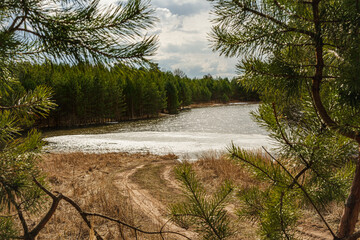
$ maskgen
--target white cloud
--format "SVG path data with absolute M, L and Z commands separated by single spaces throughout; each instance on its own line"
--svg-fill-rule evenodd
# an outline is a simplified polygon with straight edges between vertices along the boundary
M 201 77 L 206 74 L 210 73 L 214 76 L 229 77 L 235 76 L 235 69 L 236 59 L 228 59 L 218 56 L 218 54 L 211 51 L 207 34 L 211 31 L 210 14 L 209 16 L 210 4 L 205 0 L 152 0 L 152 5 L 156 10 L 156 14 L 159 20 L 155 28 L 151 32 L 159 35 L 159 42 L 160 46 L 156 54 L 153 58 L 154 61 L 159 63 L 161 70 L 168 70 L 172 71 L 178 68 L 184 71 L 190 77 Z M 101 0 L 102 3 L 111 3 L 116 2 L 116 0 Z

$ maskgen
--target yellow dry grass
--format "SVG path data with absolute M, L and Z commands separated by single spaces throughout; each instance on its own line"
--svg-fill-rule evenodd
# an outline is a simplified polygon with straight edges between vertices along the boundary
M 197 236 L 168 222 L 167 208 L 170 204 L 183 199 L 181 187 L 175 179 L 173 168 L 178 163 L 176 156 L 170 154 L 166 156 L 159 156 L 147 154 L 110 153 L 102 154 L 68 153 L 70 154 L 43 154 L 40 168 L 46 173 L 49 187 L 53 191 L 58 191 L 76 201 L 85 211 L 103 214 L 123 221 L 134 226 L 150 231 L 156 231 L 166 224 L 164 229 L 189 234 L 193 240 Z M 65 239 L 94 239 L 94 230 L 98 231 L 105 239 L 162 239 L 160 236 L 139 234 L 135 235 L 134 231 L 114 223 L 98 218 L 91 218 L 92 228 L 91 230 L 81 219 L 78 213 L 68 204 L 62 202 L 55 214 L 37 239 L 52 239 L 56 240 Z M 254 186 L 261 187 L 260 183 L 251 177 L 249 173 L 237 164 L 218 153 L 212 152 L 202 155 L 197 162 L 192 163 L 193 168 L 209 193 L 214 192 L 224 180 L 231 180 L 234 185 L 240 188 L 246 188 Z M 251 240 L 256 239 L 256 224 L 246 219 L 239 219 L 236 215 L 236 209 L 240 207 L 235 190 L 227 209 L 237 232 L 232 239 L 246 239 Z M 304 216 L 298 229 L 302 239 L 328 239 L 326 232 L 312 210 L 304 211 Z M 333 210 L 326 216 L 330 221 L 337 218 L 340 213 L 335 204 Z M 33 225 L 41 218 L 50 204 L 46 203 L 43 211 L 32 217 Z M 164 239 L 183 239 L 178 236 L 166 235 Z
M 145 164 L 167 164 L 171 165 L 175 163 L 175 156 L 167 156 L 161 157 L 148 154 L 128 154 L 124 153 L 94 154 L 72 153 L 70 154 L 49 154 L 43 155 L 43 160 L 40 166 L 46 174 L 52 190 L 59 192 L 75 200 L 85 211 L 103 214 L 123 221 L 133 226 L 139 227 L 145 230 L 154 231 L 160 229 L 158 222 L 154 222 L 150 217 L 145 214 L 136 206 L 131 198 L 125 177 L 133 170 L 137 167 Z M 67 203 L 62 203 L 54 216 L 37 239 L 89 239 L 93 238 L 93 231 L 89 230 L 85 223 L 81 219 L 75 211 Z M 95 229 L 106 239 L 135 239 L 135 233 L 124 227 L 98 218 L 93 218 L 92 223 Z M 147 236 L 142 239 L 160 239 L 160 237 Z

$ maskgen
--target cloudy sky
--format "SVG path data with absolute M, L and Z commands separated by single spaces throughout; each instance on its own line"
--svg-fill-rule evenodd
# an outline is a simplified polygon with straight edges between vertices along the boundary
M 212 52 L 209 46 L 208 36 L 211 26 L 209 12 L 211 8 L 210 4 L 205 0 L 151 0 L 151 4 L 156 10 L 156 14 L 160 21 L 158 23 L 155 29 L 155 33 L 159 35 L 159 48 L 155 57 L 153 58 L 155 62 L 159 63 L 160 68 L 165 71 L 170 70 L 180 69 L 190 77 L 201 77 L 206 74 L 210 74 L 214 76 L 227 77 L 231 77 L 235 76 L 235 71 L 236 59 L 232 59 L 221 57 L 215 52 Z M 104 3 L 108 4 L 116 0 L 100 0 Z

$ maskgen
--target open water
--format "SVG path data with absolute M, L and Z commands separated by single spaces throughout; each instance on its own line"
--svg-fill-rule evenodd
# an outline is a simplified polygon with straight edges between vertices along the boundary
M 177 155 L 183 159 L 195 159 L 204 152 L 213 151 L 221 152 L 226 150 L 233 143 L 244 148 L 259 148 L 263 147 L 271 148 L 272 144 L 265 130 L 260 128 L 252 119 L 250 112 L 256 110 L 258 106 L 257 104 L 238 104 L 201 108 L 196 108 L 189 110 L 183 111 L 179 114 L 155 119 L 134 121 L 117 123 L 111 123 L 104 126 L 48 132 L 45 139 L 49 143 L 46 148 L 47 151 L 56 152 L 77 152 L 75 151 L 102 153 L 105 152 L 148 152 L 156 154 L 165 154 L 172 153 Z

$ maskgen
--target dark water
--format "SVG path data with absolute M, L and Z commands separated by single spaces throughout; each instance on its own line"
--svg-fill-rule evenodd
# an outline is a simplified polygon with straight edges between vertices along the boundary
M 57 151 L 114 152 L 124 151 L 129 152 L 150 152 L 158 154 L 174 153 L 181 156 L 187 155 L 192 159 L 195 155 L 209 150 L 222 151 L 233 142 L 238 145 L 247 148 L 258 148 L 262 146 L 269 146 L 269 141 L 266 131 L 258 127 L 258 125 L 251 119 L 250 112 L 256 110 L 258 106 L 257 104 L 235 104 L 231 105 L 202 108 L 197 108 L 181 112 L 180 114 L 156 119 L 109 124 L 105 126 L 88 128 L 84 128 L 62 131 L 56 131 L 47 133 L 48 138 L 46 140 L 51 143 L 47 149 L 50 151 Z

